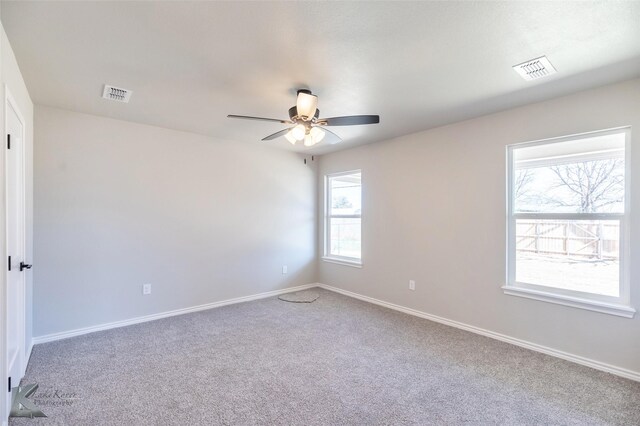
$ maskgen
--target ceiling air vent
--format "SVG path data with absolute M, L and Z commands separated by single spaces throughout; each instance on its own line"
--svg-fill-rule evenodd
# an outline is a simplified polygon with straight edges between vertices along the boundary
M 513 66 L 513 69 L 526 80 L 529 81 L 555 74 L 557 71 L 550 62 L 546 56 L 544 56 Z
M 132 92 L 132 91 L 125 89 L 112 86 L 105 84 L 103 93 L 102 97 L 105 99 L 110 100 L 127 103 L 129 102 Z

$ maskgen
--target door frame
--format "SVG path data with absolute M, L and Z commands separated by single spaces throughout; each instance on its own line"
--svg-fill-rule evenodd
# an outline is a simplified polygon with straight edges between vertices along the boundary
M 26 122 L 17 103 L 11 93 L 6 83 L 4 89 L 4 142 L 8 133 L 8 121 L 9 107 L 14 111 L 22 128 L 22 141 L 21 158 L 17 159 L 21 164 L 22 178 L 22 189 L 18 195 L 18 201 L 22 206 L 22 225 L 21 234 L 17 237 L 21 239 L 22 253 L 8 253 L 8 240 L 9 214 L 9 194 L 8 187 L 9 183 L 8 172 L 9 157 L 7 151 L 7 145 L 4 145 L 4 176 L 5 182 L 4 186 L 5 244 L 5 253 L 20 261 L 26 261 L 26 229 L 27 225 L 26 202 L 26 145 L 27 135 Z M 17 361 L 21 377 L 12 379 L 12 386 L 19 384 L 20 379 L 24 376 L 26 368 L 25 358 L 26 354 L 26 274 L 20 274 L 20 288 L 18 292 L 18 304 L 17 309 L 21 309 L 18 316 L 18 356 Z M 5 285 L 2 291 L 3 308 L 2 321 L 2 356 L 3 374 L 5 381 L 1 386 L 7 386 L 9 372 L 8 345 L 8 317 L 7 313 L 9 274 L 8 268 L 5 268 Z M 3 421 L 7 420 L 10 409 L 11 397 L 9 392 L 4 405 Z

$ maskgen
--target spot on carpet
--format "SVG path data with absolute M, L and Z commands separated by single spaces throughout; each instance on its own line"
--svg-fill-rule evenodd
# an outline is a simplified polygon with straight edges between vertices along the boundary
M 287 302 L 300 303 L 311 303 L 315 301 L 319 296 L 319 292 L 304 290 L 306 291 L 302 291 L 284 294 L 279 296 L 279 299 Z

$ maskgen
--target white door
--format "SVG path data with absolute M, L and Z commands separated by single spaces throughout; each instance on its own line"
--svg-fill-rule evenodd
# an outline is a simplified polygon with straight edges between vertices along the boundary
M 6 297 L 7 375 L 10 379 L 12 388 L 18 386 L 23 374 L 25 331 L 25 274 L 30 266 L 25 258 L 25 189 L 24 166 L 24 123 L 18 110 L 8 94 L 5 103 L 5 126 L 7 134 L 5 138 L 6 160 L 6 191 L 7 221 L 6 226 L 8 263 Z M 8 391 L 7 398 L 7 405 L 10 409 L 11 395 Z

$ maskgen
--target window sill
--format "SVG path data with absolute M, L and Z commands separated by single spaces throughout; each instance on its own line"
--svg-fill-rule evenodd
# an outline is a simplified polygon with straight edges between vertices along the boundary
M 633 318 L 636 310 L 630 306 L 590 300 L 536 290 L 522 288 L 510 286 L 503 286 L 502 288 L 505 294 L 509 295 L 522 297 L 562 305 L 608 314 L 628 318 Z
M 325 257 L 327 256 L 321 258 L 325 262 L 343 265 L 358 268 L 362 268 L 362 263 L 358 261 L 352 261 L 338 258 L 330 257 Z

